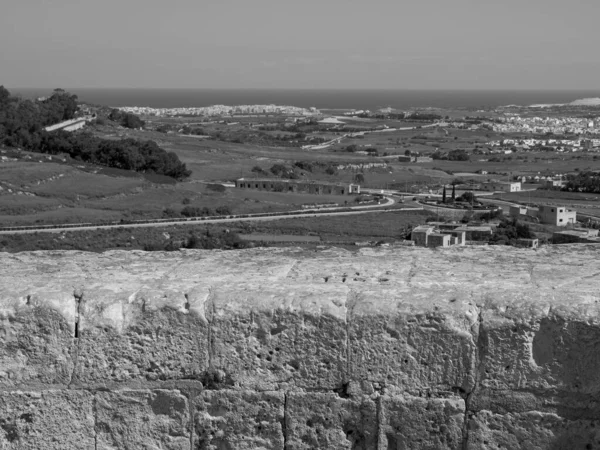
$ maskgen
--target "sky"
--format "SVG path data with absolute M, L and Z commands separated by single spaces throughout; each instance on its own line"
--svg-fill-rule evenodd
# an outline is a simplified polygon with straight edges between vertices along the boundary
M 137 87 L 142 88 L 413 89 L 598 89 L 600 82 L 600 3 L 590 0 L 228 0 L 3 0 L 0 16 L 0 84 L 7 87 L 70 88 L 94 88 Z

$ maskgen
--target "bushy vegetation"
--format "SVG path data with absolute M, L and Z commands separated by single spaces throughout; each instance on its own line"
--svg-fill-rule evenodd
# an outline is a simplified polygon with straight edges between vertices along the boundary
M 44 133 L 39 148 L 40 153 L 55 154 L 67 154 L 74 159 L 115 168 L 140 172 L 161 174 L 177 179 L 187 178 L 191 173 L 173 152 L 167 152 L 160 148 L 156 142 L 150 140 L 142 141 L 128 138 L 117 141 L 98 138 L 87 132 L 79 133 L 71 133 L 63 131 L 58 131 L 51 133 Z
M 64 131 L 46 132 L 43 127 L 65 120 L 72 119 L 77 111 L 77 97 L 60 90 L 55 90 L 52 96 L 47 99 L 35 101 L 25 100 L 11 96 L 8 90 L 0 85 L 0 143 L 9 147 L 19 147 L 36 152 L 50 154 L 66 154 L 75 159 L 114 168 L 164 175 L 177 179 L 187 178 L 191 173 L 173 152 L 167 152 L 159 147 L 154 141 L 139 141 L 132 139 L 125 139 L 117 141 L 98 138 L 89 133 L 69 133 Z M 132 125 L 137 125 L 135 116 L 118 116 Z
M 109 119 L 118 123 L 122 126 L 127 128 L 134 129 L 144 128 L 145 122 L 136 115 L 132 113 L 125 112 L 117 109 L 112 109 L 109 115 Z
M 432 159 L 437 160 L 462 161 L 470 161 L 470 156 L 465 150 L 457 149 L 446 153 L 438 150 L 431 155 Z
M 600 174 L 597 172 L 585 171 L 572 175 L 568 175 L 567 184 L 561 189 L 565 191 L 593 193 L 600 193 Z
M 43 250 L 76 250 L 100 252 L 112 249 L 118 249 L 156 251 L 175 251 L 181 248 L 208 249 L 235 249 L 244 248 L 250 245 L 255 245 L 242 240 L 235 231 L 225 227 L 203 226 L 171 226 L 165 227 L 131 228 L 120 228 L 78 231 L 59 233 L 43 233 L 6 235 L 0 236 L 0 251 L 12 252 Z
M 35 149 L 39 147 L 43 134 L 43 128 L 56 123 L 74 118 L 77 107 L 77 97 L 69 94 L 62 90 L 58 89 L 48 98 L 36 101 L 24 100 L 18 97 L 11 96 L 9 91 L 0 85 L 0 143 L 9 147 L 23 147 L 29 149 Z
M 519 222 L 516 218 L 511 219 L 506 219 L 501 222 L 490 239 L 490 244 L 501 245 L 516 245 L 518 239 L 524 238 L 527 239 L 535 238 L 535 234 L 532 232 L 527 224 Z

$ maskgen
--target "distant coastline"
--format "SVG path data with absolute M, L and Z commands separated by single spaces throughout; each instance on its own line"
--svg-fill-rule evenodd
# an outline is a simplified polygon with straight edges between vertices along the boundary
M 68 91 L 77 95 L 81 101 L 117 107 L 131 106 L 163 108 L 204 107 L 215 105 L 243 105 L 262 104 L 291 105 L 303 108 L 313 108 L 329 110 L 360 109 L 376 110 L 389 107 L 399 110 L 419 108 L 464 109 L 473 110 L 511 105 L 527 106 L 532 105 L 566 104 L 582 99 L 600 98 L 600 90 L 590 91 L 573 90 L 569 91 L 506 91 L 410 90 L 330 90 L 232 89 L 96 89 L 63 87 Z M 22 89 L 7 87 L 13 92 L 27 98 L 33 98 L 51 93 L 52 89 Z

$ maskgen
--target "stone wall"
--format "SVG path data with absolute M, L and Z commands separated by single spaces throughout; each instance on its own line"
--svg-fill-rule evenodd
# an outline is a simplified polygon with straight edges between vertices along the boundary
M 244 251 L 126 252 L 44 252 L 0 255 L 0 449 L 503 449 L 600 449 L 600 281 L 600 259 L 594 246 L 576 245 L 531 250 L 502 247 L 374 250 L 365 248 L 355 253 L 342 250 L 256 249 Z

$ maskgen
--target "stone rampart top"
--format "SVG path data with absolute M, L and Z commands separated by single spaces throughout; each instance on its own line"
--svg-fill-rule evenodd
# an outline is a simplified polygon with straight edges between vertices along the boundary
M 473 247 L 436 250 L 416 248 L 375 250 L 363 249 L 355 253 L 338 249 L 310 252 L 297 249 L 257 249 L 241 251 L 186 251 L 172 252 L 112 251 L 101 254 L 65 251 L 0 254 L 0 316 L 9 317 L 21 309 L 43 306 L 53 309 L 73 324 L 79 299 L 86 308 L 96 309 L 95 319 L 118 329 L 134 317 L 127 317 L 125 305 L 137 305 L 146 312 L 167 307 L 185 314 L 195 314 L 205 318 L 206 302 L 210 296 L 229 310 L 297 310 L 317 315 L 326 314 L 343 319 L 351 307 L 354 314 L 377 315 L 397 312 L 453 314 L 468 313 L 470 305 L 496 310 L 504 316 L 528 318 L 557 314 L 592 322 L 598 322 L 600 293 L 597 280 L 600 273 L 600 254 L 596 246 L 575 245 L 567 247 L 548 247 L 536 250 L 501 247 Z
M 600 256 L 596 245 L 580 244 L 527 249 L 488 247 L 417 248 L 344 250 L 258 249 L 240 251 L 108 252 L 102 254 L 71 252 L 0 253 L 0 448 L 168 448 L 355 449 L 426 448 L 479 450 L 503 448 L 538 449 L 600 448 L 600 356 Z

